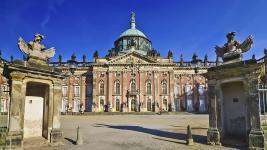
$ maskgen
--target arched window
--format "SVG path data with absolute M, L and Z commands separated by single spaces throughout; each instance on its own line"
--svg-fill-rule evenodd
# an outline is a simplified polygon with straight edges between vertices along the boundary
M 115 82 L 115 94 L 119 95 L 120 93 L 120 83 L 117 79 Z
M 99 87 L 100 95 L 104 95 L 104 81 L 102 79 L 99 83 Z
M 131 92 L 136 92 L 136 84 L 135 80 L 132 80 L 131 83 Z
M 151 83 L 149 79 L 146 84 L 146 92 L 149 96 L 151 93 Z
M 162 94 L 167 94 L 167 82 L 168 81 L 164 80 L 162 82 Z

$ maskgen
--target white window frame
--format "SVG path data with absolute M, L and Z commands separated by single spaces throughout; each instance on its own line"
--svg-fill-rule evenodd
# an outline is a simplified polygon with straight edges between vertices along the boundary
M 149 79 L 146 83 L 146 93 L 147 95 L 151 95 L 152 93 L 152 85 L 150 80 Z M 150 84 L 150 91 L 148 93 L 148 84 Z
M 62 95 L 63 97 L 67 97 L 68 93 L 68 86 L 62 86 Z M 66 92 L 64 94 L 64 89 L 66 89 Z
M 178 98 L 179 96 L 179 84 L 176 84 L 174 94 L 175 92 L 175 97 Z
M 200 84 L 198 90 L 200 96 L 203 96 L 204 94 L 204 85 Z M 202 90 L 201 91 L 201 89 L 202 89 Z
M 120 81 L 118 80 L 117 79 L 114 83 L 114 94 L 116 95 L 120 95 L 121 91 L 120 92 L 121 88 Z M 119 87 L 118 92 L 117 90 L 118 86 L 117 88 L 117 84 Z
M 190 85 L 186 85 L 186 90 L 187 96 L 190 96 L 192 93 L 192 86 Z M 189 89 L 189 90 L 188 91 L 188 89 Z
M 6 85 L 2 85 L 1 88 L 1 97 L 4 98 L 5 98 L 7 89 L 7 86 Z
M 74 97 L 80 97 L 80 86 L 74 86 Z M 78 88 L 78 90 L 79 88 L 78 93 L 76 89 Z
M 69 105 L 67 103 L 67 99 L 66 98 L 62 98 L 62 112 L 66 112 L 67 111 L 67 107 L 65 106 Z M 66 102 L 65 104 L 64 106 L 64 102 Z
M 1 99 L 1 105 L 0 112 L 6 112 L 6 99 Z
M 162 95 L 167 95 L 168 94 L 168 84 L 167 84 L 167 81 L 165 79 L 164 80 L 162 80 L 162 84 L 161 85 L 163 86 L 161 88 L 162 88 Z M 164 88 L 164 85 L 167 86 Z M 167 88 L 165 89 L 165 88 Z M 166 92 L 165 92 L 166 91 Z

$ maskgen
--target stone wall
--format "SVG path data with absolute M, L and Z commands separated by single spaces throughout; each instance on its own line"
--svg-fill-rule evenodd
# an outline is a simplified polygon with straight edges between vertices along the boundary
M 7 125 L 7 121 L 8 117 L 7 113 L 3 113 L 1 114 L 0 115 L 0 129 L 2 127 L 6 127 Z

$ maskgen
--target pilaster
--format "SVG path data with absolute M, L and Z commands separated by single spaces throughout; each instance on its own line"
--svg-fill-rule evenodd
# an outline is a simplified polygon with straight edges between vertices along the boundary
M 81 76 L 81 91 L 82 95 L 81 93 L 81 99 L 83 106 L 83 108 L 81 108 L 83 112 L 84 110 L 85 112 L 86 106 L 86 91 L 87 93 L 86 88 L 86 76 Z
M 113 90 L 112 92 L 113 87 L 112 89 L 113 85 L 112 72 L 108 72 L 108 78 L 107 76 L 108 80 L 107 78 L 108 83 L 108 87 L 107 85 L 106 87 L 108 91 L 108 98 L 107 103 L 108 101 L 107 106 L 109 103 L 108 110 L 109 111 L 111 111 L 113 107 L 112 96 Z
M 216 87 L 216 80 L 213 80 L 209 81 L 209 90 L 208 88 L 209 94 L 209 128 L 207 132 L 207 144 L 214 145 L 221 145 L 220 138 L 220 134 L 217 127 L 217 103 L 216 90 L 215 85 Z
M 98 101 L 97 98 L 96 93 L 98 93 L 98 87 L 97 89 L 98 86 L 96 81 L 97 77 L 97 75 L 94 71 L 93 75 L 92 88 L 93 88 L 92 93 L 92 112 L 96 112 L 98 110 L 97 106 L 99 105 L 97 105 Z
M 175 111 L 174 95 L 174 73 L 175 72 L 171 71 L 169 73 L 169 97 L 171 106 L 171 110 L 172 112 Z
M 11 87 L 11 97 L 10 101 L 12 105 L 11 106 L 10 110 L 9 123 L 7 135 L 6 140 L 6 145 L 11 145 L 13 146 L 8 148 L 20 148 L 23 144 L 23 131 L 22 127 L 23 123 L 23 113 L 24 113 L 22 105 L 23 106 L 24 105 L 25 97 L 25 93 L 23 89 L 23 79 L 25 78 L 25 74 L 24 74 L 17 72 L 12 72 L 10 75 L 12 79 Z
M 154 71 L 153 73 L 154 75 L 154 104 L 155 110 L 154 108 L 155 112 L 159 112 L 159 107 L 160 105 L 159 98 L 160 100 L 159 96 L 159 92 L 158 83 L 159 85 L 158 76 L 158 71 Z
M 257 94 L 257 90 L 256 87 L 257 83 L 257 79 L 250 78 L 248 84 L 245 84 L 245 87 L 248 88 L 249 94 L 248 108 L 250 111 L 250 117 L 251 129 L 249 133 L 249 149 L 252 150 L 257 149 L 261 149 L 263 150 L 265 145 L 265 139 L 264 134 L 261 127 L 260 116 L 259 98 Z
M 69 77 L 68 92 L 68 99 L 69 109 L 70 107 L 73 108 L 69 110 L 72 111 L 74 106 L 73 105 L 73 91 L 74 93 L 73 88 L 74 90 L 73 83 L 73 79 L 74 81 L 73 76 L 71 76 Z
M 63 136 L 62 135 L 62 131 L 60 125 L 60 110 L 62 95 L 62 83 L 61 85 L 60 81 L 54 81 L 53 84 L 53 98 L 49 100 L 53 100 L 53 108 L 52 106 L 53 114 L 53 118 L 52 129 L 50 135 L 50 144 L 53 145 L 61 145 L 63 144 L 62 140 Z M 50 109 L 48 110 L 51 110 L 51 106 Z

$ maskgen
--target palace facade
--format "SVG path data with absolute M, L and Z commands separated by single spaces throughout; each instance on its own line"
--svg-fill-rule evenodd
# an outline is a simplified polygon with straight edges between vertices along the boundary
M 50 65 L 62 70 L 67 76 L 63 81 L 62 92 L 62 112 L 78 112 L 82 111 L 93 112 L 139 112 L 178 111 L 188 111 L 205 112 L 207 109 L 207 79 L 200 74 L 207 73 L 207 68 L 214 66 L 218 63 L 209 61 L 206 55 L 203 60 L 197 58 L 197 54 L 193 54 L 191 61 L 184 61 L 182 54 L 178 62 L 173 61 L 173 54 L 170 50 L 166 57 L 162 57 L 158 51 L 152 48 L 152 43 L 148 37 L 142 32 L 136 28 L 135 16 L 133 12 L 130 21 L 130 28 L 123 32 L 114 43 L 114 48 L 112 48 L 104 58 L 99 57 L 97 50 L 94 54 L 93 62 L 87 62 L 85 54 L 79 62 L 74 54 L 68 61 L 62 62 L 62 56 L 60 55 L 57 62 L 50 62 Z M 2 76 L 0 81 L 1 87 L 1 112 L 7 112 L 9 98 L 8 93 L 8 81 Z M 13 63 L 2 59 L 2 69 L 5 63 Z

